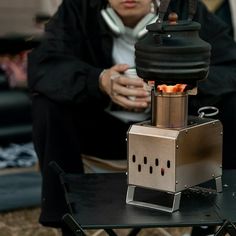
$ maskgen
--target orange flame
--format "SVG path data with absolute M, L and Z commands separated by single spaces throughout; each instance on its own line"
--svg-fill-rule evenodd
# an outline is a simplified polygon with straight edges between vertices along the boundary
M 162 84 L 164 85 L 159 85 L 157 86 L 157 90 L 160 92 L 173 93 L 180 92 L 184 92 L 185 88 L 186 88 L 187 84 L 182 84 L 170 85 Z

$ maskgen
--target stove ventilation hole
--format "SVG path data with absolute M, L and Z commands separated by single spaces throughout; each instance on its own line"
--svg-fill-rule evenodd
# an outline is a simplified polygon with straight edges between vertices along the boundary
M 149 173 L 152 174 L 153 172 L 153 167 L 151 165 L 149 168 Z
M 161 168 L 161 175 L 164 176 L 165 172 L 164 168 Z
M 159 166 L 159 159 L 157 157 L 155 160 L 155 165 L 158 166 Z
M 171 166 L 170 160 L 168 160 L 167 163 L 167 168 L 170 168 Z
M 134 155 L 133 154 L 132 159 L 133 163 L 137 162 L 136 161 L 136 156 Z
M 145 156 L 143 161 L 145 165 L 146 163 L 147 165 L 147 157 Z
M 141 172 L 141 165 L 139 163 L 138 167 L 138 171 Z

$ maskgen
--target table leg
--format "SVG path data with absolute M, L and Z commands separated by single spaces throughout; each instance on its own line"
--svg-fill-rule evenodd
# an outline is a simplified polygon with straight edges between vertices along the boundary
M 69 228 L 74 234 L 76 236 L 86 236 L 85 232 L 84 231 L 80 225 L 78 223 L 73 217 L 71 214 L 65 214 L 63 217 L 63 221 L 66 223 Z
M 222 226 L 218 229 L 215 235 L 216 236 L 224 236 L 228 233 L 229 235 L 234 236 L 236 235 L 236 229 L 235 225 L 230 222 L 226 220 Z

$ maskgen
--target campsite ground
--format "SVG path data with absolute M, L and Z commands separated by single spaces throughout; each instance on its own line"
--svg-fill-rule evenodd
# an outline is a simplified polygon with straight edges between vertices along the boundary
M 42 227 L 42 226 L 38 224 L 38 217 L 40 212 L 40 208 L 33 208 L 31 209 L 26 209 L 15 211 L 0 214 L 0 228 L 1 236 L 61 236 L 60 232 L 55 229 Z M 181 236 L 185 233 L 189 233 L 191 228 L 169 228 L 165 231 L 162 229 L 144 229 L 137 235 L 142 236 L 150 235 L 155 236 Z M 86 231 L 89 236 L 108 236 L 104 232 L 100 231 Z M 120 229 L 116 231 L 119 236 L 125 236 L 128 230 Z

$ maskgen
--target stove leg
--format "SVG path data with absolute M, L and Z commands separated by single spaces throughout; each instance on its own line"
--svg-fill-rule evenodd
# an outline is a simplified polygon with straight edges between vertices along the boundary
M 132 205 L 140 206 L 148 208 L 150 208 L 166 212 L 170 212 L 171 213 L 179 209 L 180 202 L 181 196 L 181 192 L 173 193 L 175 194 L 170 193 L 168 193 L 174 195 L 173 198 L 173 203 L 171 207 L 168 207 L 160 205 L 150 203 L 139 201 L 134 200 L 134 198 L 135 190 L 136 186 L 133 186 L 129 185 L 127 191 L 126 199 L 126 203 Z
M 218 177 L 216 177 L 215 179 L 216 187 L 216 191 L 219 192 L 217 193 L 222 192 L 222 177 L 220 176 Z
M 176 193 L 174 194 L 173 207 L 173 211 L 175 211 L 179 209 L 180 202 L 181 196 L 181 192 Z
M 222 178 L 223 177 L 219 176 L 215 178 L 215 185 L 216 185 L 214 189 L 212 188 L 207 188 L 199 186 L 190 187 L 189 189 L 195 192 L 203 192 L 208 193 L 206 192 L 210 193 L 208 192 L 215 193 L 213 194 L 219 193 L 223 191 L 222 188 Z

